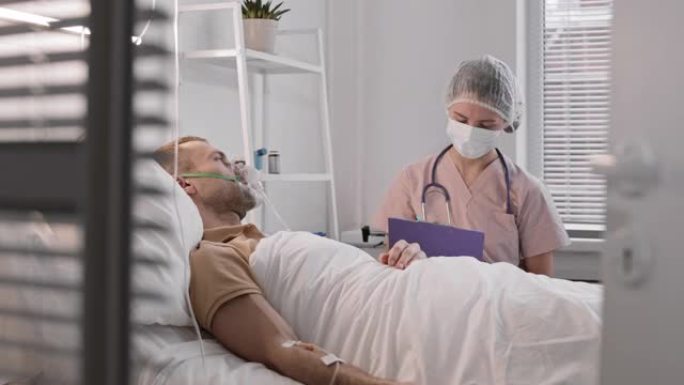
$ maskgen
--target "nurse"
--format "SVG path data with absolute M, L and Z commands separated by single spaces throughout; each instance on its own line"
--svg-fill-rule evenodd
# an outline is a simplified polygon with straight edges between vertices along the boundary
M 485 56 L 479 59 L 462 62 L 451 81 L 446 96 L 446 112 L 448 120 L 446 131 L 450 144 L 440 152 L 405 167 L 393 182 L 372 222 L 373 227 L 386 232 L 389 217 L 416 219 L 485 232 L 484 259 L 488 262 L 506 262 L 514 264 L 529 272 L 548 275 L 553 275 L 553 252 L 569 243 L 567 233 L 548 193 L 540 181 L 516 165 L 496 148 L 497 137 L 503 132 L 511 133 L 518 128 L 523 107 L 520 91 L 513 73 L 505 63 L 491 56 Z M 380 257 L 381 262 L 403 269 L 414 260 L 425 257 L 417 245 L 400 241 Z

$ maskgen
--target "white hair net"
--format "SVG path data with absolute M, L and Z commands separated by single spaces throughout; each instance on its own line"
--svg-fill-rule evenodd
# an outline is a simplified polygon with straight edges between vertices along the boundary
M 446 97 L 447 109 L 457 102 L 468 102 L 477 104 L 496 112 L 508 125 L 505 130 L 510 133 L 518 128 L 523 111 L 523 103 L 521 91 L 515 76 L 507 64 L 491 56 L 487 55 L 481 58 L 462 62 L 451 80 Z

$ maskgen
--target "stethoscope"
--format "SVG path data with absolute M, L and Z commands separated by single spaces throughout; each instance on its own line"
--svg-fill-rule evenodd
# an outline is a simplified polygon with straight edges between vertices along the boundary
M 445 198 L 448 221 L 448 225 L 452 225 L 450 195 L 445 187 L 436 181 L 436 174 L 437 166 L 444 156 L 453 146 L 453 143 L 441 151 L 434 161 L 431 173 L 431 183 L 427 184 L 422 191 L 421 202 L 422 220 L 427 220 L 425 209 L 427 194 L 430 188 L 435 188 L 439 190 Z M 508 167 L 502 154 L 498 148 L 495 150 L 504 170 L 505 180 L 507 195 L 506 201 L 507 207 L 506 214 L 512 214 L 511 200 L 510 195 L 510 179 Z

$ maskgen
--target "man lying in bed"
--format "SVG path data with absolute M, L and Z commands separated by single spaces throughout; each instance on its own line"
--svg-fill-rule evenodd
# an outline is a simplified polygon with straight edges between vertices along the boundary
M 178 182 L 196 204 L 202 218 L 205 229 L 203 239 L 197 249 L 191 253 L 190 260 L 191 271 L 190 296 L 193 309 L 201 326 L 210 332 L 229 350 L 249 361 L 259 362 L 282 374 L 305 384 L 329 384 L 335 373 L 335 365 L 327 366 L 320 359 L 327 354 L 313 344 L 301 343 L 294 348 L 282 346 L 285 342 L 298 339 L 290 326 L 269 304 L 264 297 L 250 270 L 249 258 L 264 235 L 252 224 L 242 225 L 241 221 L 257 201 L 245 185 L 197 173 L 211 173 L 231 177 L 236 176 L 233 167 L 224 154 L 200 137 L 184 137 L 179 140 Z M 396 382 L 375 378 L 350 365 L 342 364 L 336 375 L 334 384 L 396 384 Z M 417 247 L 413 246 L 392 250 L 392 261 L 405 264 L 410 260 L 425 257 Z M 174 164 L 174 142 L 157 149 L 156 155 L 159 162 L 169 173 L 173 174 Z

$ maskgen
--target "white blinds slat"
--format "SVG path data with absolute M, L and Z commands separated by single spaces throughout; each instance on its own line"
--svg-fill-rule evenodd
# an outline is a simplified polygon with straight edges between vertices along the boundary
M 564 40 L 562 36 L 558 36 L 552 41 L 547 42 L 548 46 L 545 47 L 545 51 L 549 51 L 572 50 L 578 50 L 593 49 L 602 48 L 608 51 L 610 46 L 610 41 L 607 40 L 601 41 L 586 39 L 585 38 L 583 42 L 576 38 L 574 41 L 567 41 L 562 43 L 558 43 L 558 41 L 562 41 Z
M 589 162 L 590 156 L 608 152 L 608 127 L 610 120 L 610 89 L 612 0 L 546 0 L 544 13 L 543 50 L 543 136 L 543 177 L 561 216 L 566 223 L 605 224 L 606 180 L 592 172 Z

